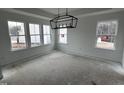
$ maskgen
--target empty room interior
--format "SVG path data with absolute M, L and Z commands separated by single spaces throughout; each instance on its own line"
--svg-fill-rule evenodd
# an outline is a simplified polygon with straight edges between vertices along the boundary
M 123 85 L 124 83 L 124 22 L 124 8 L 0 8 L 0 69 L 0 84 L 13 85 Z

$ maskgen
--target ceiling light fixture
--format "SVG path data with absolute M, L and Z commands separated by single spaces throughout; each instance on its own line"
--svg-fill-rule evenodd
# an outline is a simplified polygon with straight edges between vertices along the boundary
M 59 7 L 58 10 L 58 16 L 54 18 L 51 20 L 50 21 L 51 28 L 54 29 L 68 28 L 76 28 L 77 24 L 78 18 L 75 17 L 71 15 L 68 15 L 68 10 L 66 7 L 66 11 L 65 15 L 60 15 L 59 12 Z

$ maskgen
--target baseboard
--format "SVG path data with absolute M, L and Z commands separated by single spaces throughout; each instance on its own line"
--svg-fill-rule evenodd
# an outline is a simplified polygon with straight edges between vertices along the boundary
M 94 60 L 103 62 L 111 64 L 116 63 L 121 65 L 121 63 L 117 61 L 106 59 L 97 57 L 85 55 L 83 57 L 89 58 Z
M 37 58 L 48 54 L 52 53 L 53 50 L 48 50 L 50 51 L 45 51 L 45 53 L 39 53 L 39 54 L 28 57 L 14 61 L 14 62 L 8 64 L 2 65 L 3 69 L 5 67 L 10 67 L 14 65 L 18 65 L 19 64 L 24 63 Z
M 60 51 L 64 53 L 72 55 L 79 56 L 87 58 L 98 61 L 104 62 L 109 64 L 113 64 L 113 62 L 117 64 L 122 65 L 121 62 L 116 61 L 103 58 L 92 56 L 87 55 L 83 55 L 79 53 L 75 53 L 74 51 L 69 51 L 58 49 L 58 51 Z

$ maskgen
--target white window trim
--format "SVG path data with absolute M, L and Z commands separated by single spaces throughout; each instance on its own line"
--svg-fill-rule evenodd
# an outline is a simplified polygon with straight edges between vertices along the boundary
M 95 43 L 95 48 L 98 49 L 106 50 L 115 51 L 116 49 L 116 41 L 117 35 L 115 35 L 114 48 L 110 49 L 106 48 L 103 48 L 97 47 L 97 36 L 96 34 Z M 117 32 L 115 33 L 118 33 L 119 21 L 114 19 L 112 20 L 100 21 L 97 22 L 96 30 L 96 32 L 98 28 L 97 28 L 99 23 L 103 22 L 116 21 L 117 23 L 117 30 L 116 28 Z
M 33 22 L 29 22 L 28 25 L 29 33 L 29 37 L 27 38 L 30 38 L 30 41 L 27 42 L 30 42 L 30 43 L 29 47 L 32 48 L 38 47 L 42 46 L 42 41 L 43 41 L 42 37 L 42 33 L 41 24 Z M 32 35 L 30 35 L 30 24 L 37 25 L 39 25 L 39 30 L 40 34 L 37 35 L 40 35 L 40 45 L 36 46 L 31 46 L 31 38 Z
M 63 45 L 67 45 L 68 43 L 68 37 L 67 39 L 68 35 L 68 29 L 66 27 L 67 31 L 66 38 L 66 43 L 64 43 L 60 42 L 60 37 L 59 39 L 60 35 L 60 28 L 58 31 L 58 43 Z
M 27 42 L 28 44 L 27 39 L 27 33 L 26 22 L 25 22 L 21 20 L 10 19 L 7 19 L 6 23 L 7 21 L 8 33 L 9 37 L 10 47 L 9 46 L 10 50 L 8 50 L 14 52 L 17 51 L 25 50 L 29 47 L 28 46 Z M 8 22 L 10 21 L 15 22 L 19 22 L 24 23 L 24 30 L 25 34 L 24 37 L 25 35 L 25 39 L 26 47 L 24 48 L 16 49 L 12 49 L 11 37 L 9 31 L 9 26 Z
M 96 41 L 95 47 L 96 49 L 101 49 L 101 50 L 110 50 L 110 51 L 115 51 L 116 50 L 116 43 L 114 44 L 114 48 L 111 49 L 108 49 L 108 48 L 100 48 L 100 47 L 97 47 L 97 40 Z M 97 39 L 97 38 L 96 38 Z
M 45 29 L 41 30 L 43 31 L 42 34 L 43 32 L 43 45 L 51 45 L 52 41 L 52 35 L 51 30 L 52 32 L 50 25 L 43 24 L 42 27 L 45 26 L 49 26 L 50 28 L 50 34 L 44 34 L 44 32 L 43 30 Z M 46 44 L 44 42 L 44 35 L 49 35 L 50 37 L 50 43 Z

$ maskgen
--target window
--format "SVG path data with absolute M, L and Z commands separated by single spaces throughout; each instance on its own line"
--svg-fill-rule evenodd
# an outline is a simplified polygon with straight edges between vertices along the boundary
M 67 44 L 67 28 L 62 28 L 64 29 L 59 29 L 59 43 Z
M 26 48 L 26 43 L 25 34 L 24 23 L 20 22 L 10 21 L 8 21 L 8 25 L 10 38 L 11 42 L 11 49 L 13 50 L 22 49 Z
M 50 44 L 51 42 L 51 37 L 50 26 L 48 25 L 43 25 L 43 32 L 44 40 L 44 44 Z
M 31 47 L 40 46 L 41 44 L 41 37 L 40 28 L 39 24 L 29 24 L 30 35 L 31 43 Z
M 97 48 L 101 48 L 106 49 L 115 50 L 115 39 L 117 35 L 118 21 L 113 20 L 115 21 L 111 21 L 99 22 L 97 25 L 97 34 L 96 32 L 97 36 L 96 34 L 97 38 L 97 42 L 96 46 Z

